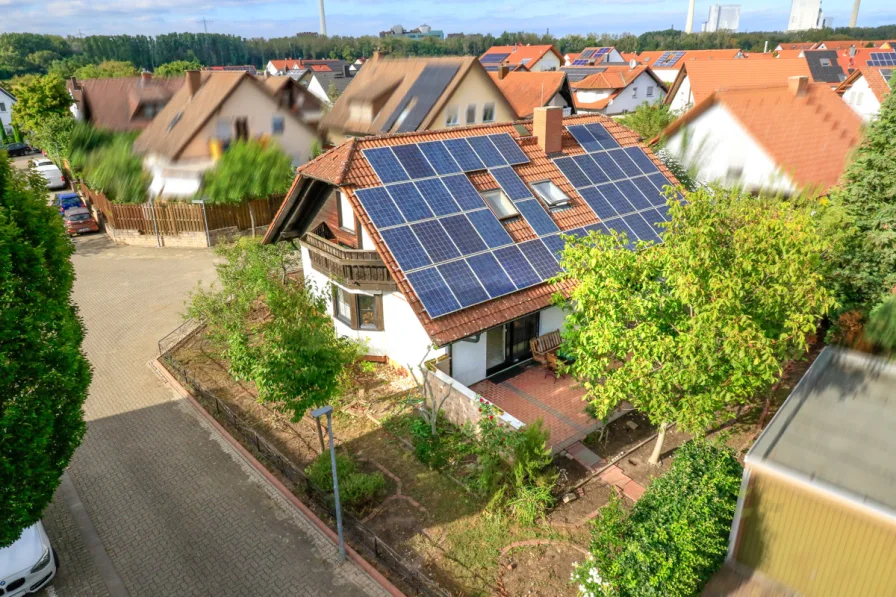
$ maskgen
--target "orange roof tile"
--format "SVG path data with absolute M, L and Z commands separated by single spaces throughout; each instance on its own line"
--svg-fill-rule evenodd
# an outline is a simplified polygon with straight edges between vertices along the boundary
M 519 71 L 507 73 L 502 80 L 495 71 L 488 73 L 510 103 L 519 118 L 528 118 L 532 116 L 535 108 L 547 105 L 563 86 L 566 76 L 563 71 L 542 71 L 538 72 Z
M 610 65 L 602 72 L 591 75 L 579 81 L 570 84 L 573 89 L 623 89 L 633 82 L 641 73 L 649 68 L 644 65 L 639 65 L 632 69 L 627 65 Z
M 301 61 L 297 59 L 289 59 L 277 60 L 273 59 L 269 61 L 278 71 L 288 70 L 296 68 L 300 68 Z
M 690 62 L 680 71 L 667 96 L 667 104 L 672 100 L 685 77 L 689 79 L 695 105 L 700 103 L 716 90 L 750 86 L 772 85 L 786 82 L 790 76 L 810 76 L 808 65 L 805 59 L 752 60 L 718 60 Z
M 508 46 L 491 46 L 480 58 L 480 62 L 487 54 L 508 54 L 508 57 L 501 62 L 501 64 L 514 64 L 533 65 L 539 61 L 546 53 L 553 52 L 562 63 L 563 58 L 553 45 L 510 45 Z
M 464 127 L 412 133 L 374 136 L 352 139 L 299 168 L 296 182 L 265 237 L 265 242 L 273 242 L 280 233 L 281 222 L 288 218 L 285 208 L 291 202 L 302 178 L 311 178 L 339 186 L 352 204 L 359 219 L 365 227 L 393 278 L 432 340 L 438 345 L 444 345 L 549 306 L 555 293 L 567 291 L 570 286 L 544 283 L 433 319 L 427 313 L 355 195 L 357 189 L 380 186 L 380 182 L 361 150 L 369 148 L 490 134 L 507 133 L 513 137 L 530 160 L 527 164 L 515 166 L 514 170 L 527 183 L 549 179 L 571 198 L 570 208 L 549 213 L 561 230 L 570 230 L 595 223 L 599 220 L 551 160 L 538 146 L 537 139 L 531 135 L 532 124 L 529 120 L 516 123 L 505 123 Z M 600 123 L 615 137 L 622 147 L 641 146 L 661 171 L 674 185 L 679 183 L 658 158 L 641 143 L 637 134 L 602 115 L 564 117 L 564 125 Z M 526 221 L 519 219 L 507 225 L 508 232 L 517 243 L 538 237 Z M 488 171 L 469 173 L 469 179 L 480 191 L 499 187 Z M 579 155 L 585 151 L 565 129 L 562 134 L 562 152 L 566 155 Z M 521 137 L 516 126 L 524 126 L 530 135 Z
M 694 121 L 711 106 L 721 103 L 769 154 L 780 169 L 788 173 L 798 186 L 823 194 L 836 184 L 845 168 L 849 154 L 861 140 L 863 123 L 860 117 L 825 83 L 809 84 L 805 94 L 800 95 L 791 90 L 787 82 L 783 84 L 722 90 L 712 93 L 663 132 L 663 137 L 668 137 L 687 124 Z
M 803 58 L 805 50 L 799 49 L 791 50 L 783 50 L 777 51 L 777 58 L 782 59 L 792 59 Z
M 803 42 L 801 43 L 782 43 L 778 45 L 781 49 L 786 50 L 809 50 L 813 49 L 817 46 L 817 42 Z

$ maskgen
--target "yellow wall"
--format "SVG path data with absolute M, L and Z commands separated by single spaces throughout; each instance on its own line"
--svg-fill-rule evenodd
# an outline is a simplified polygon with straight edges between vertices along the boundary
M 896 596 L 896 523 L 815 492 L 776 476 L 771 476 L 753 469 L 744 506 L 739 533 L 734 552 L 736 560 L 766 575 L 806 597 Z
M 515 115 L 500 91 L 485 71 L 478 68 L 471 68 L 467 74 L 454 91 L 438 115 L 430 124 L 427 130 L 446 129 L 446 118 L 449 108 L 458 107 L 459 121 L 458 126 L 466 126 L 466 108 L 468 104 L 477 104 L 476 124 L 482 124 L 482 105 L 491 102 L 495 103 L 495 118 L 493 122 L 508 122 L 516 119 Z
M 282 150 L 293 158 L 294 165 L 301 165 L 310 159 L 311 147 L 315 137 L 315 131 L 310 127 L 301 124 L 291 113 L 278 107 L 276 101 L 264 89 L 247 79 L 242 82 L 187 146 L 180 157 L 185 160 L 210 156 L 208 140 L 216 137 L 217 128 L 216 124 L 219 119 L 248 118 L 248 128 L 250 137 L 269 136 L 280 146 Z M 272 117 L 276 114 L 284 116 L 284 131 L 282 135 L 272 135 Z

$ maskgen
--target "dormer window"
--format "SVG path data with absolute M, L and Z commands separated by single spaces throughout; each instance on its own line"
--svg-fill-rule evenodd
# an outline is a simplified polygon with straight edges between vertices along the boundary
M 569 204 L 570 198 L 556 185 L 551 180 L 534 183 L 531 185 L 533 189 L 546 205 L 551 208 L 562 207 Z
M 828 58 L 821 58 L 820 61 L 821 66 L 826 67 L 830 67 L 832 64 L 830 59 Z
M 514 205 L 502 191 L 498 189 L 484 191 L 480 194 L 499 220 L 504 220 L 514 218 L 520 214 Z

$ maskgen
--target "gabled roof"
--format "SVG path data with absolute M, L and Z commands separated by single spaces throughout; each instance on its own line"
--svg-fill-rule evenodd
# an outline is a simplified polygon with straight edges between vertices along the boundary
M 289 59 L 279 60 L 273 59 L 268 62 L 273 66 L 279 71 L 302 68 L 301 65 L 301 60 L 297 59 Z
M 96 127 L 112 131 L 128 131 L 145 129 L 151 123 L 150 119 L 135 117 L 140 106 L 147 104 L 166 104 L 184 84 L 184 77 L 161 78 L 163 77 L 145 79 L 138 77 L 74 80 L 68 79 L 66 85 L 81 113 Z
M 496 64 L 522 64 L 528 67 L 535 64 L 547 54 L 552 52 L 563 63 L 563 58 L 557 49 L 552 45 L 518 45 L 500 46 L 494 46 L 490 48 L 480 57 L 480 61 L 491 63 L 494 61 L 488 59 L 483 61 L 487 56 L 491 56 Z M 498 57 L 505 55 L 507 56 L 498 61 Z
M 769 467 L 780 473 L 860 505 L 885 514 L 896 521 L 896 432 L 896 401 L 892 390 L 896 387 L 896 365 L 884 358 L 829 346 L 823 350 L 747 454 L 747 466 Z
M 804 54 L 807 50 L 798 49 L 794 50 L 782 50 L 774 52 L 777 54 L 776 58 L 781 59 L 790 59 L 803 58 Z
M 816 47 L 816 42 L 802 42 L 798 43 L 782 43 L 777 46 L 776 49 L 791 50 L 810 50 Z
M 14 95 L 2 87 L 0 87 L 0 92 L 4 93 L 5 95 L 9 97 L 15 101 L 16 99 Z
M 291 105 L 285 106 L 294 110 L 309 111 L 319 111 L 322 106 L 320 100 L 292 77 L 284 75 L 285 76 L 271 76 L 261 79 L 266 87 L 273 96 L 281 100 L 289 100 Z
M 769 155 L 779 168 L 790 175 L 795 184 L 818 194 L 824 194 L 837 183 L 846 166 L 850 153 L 861 140 L 863 123 L 860 117 L 826 84 L 809 84 L 804 95 L 797 94 L 786 81 L 782 84 L 724 89 L 713 92 L 672 124 L 662 133 L 662 137 L 669 137 L 685 126 L 695 121 L 710 108 L 718 104 L 723 105 Z M 717 130 L 723 136 L 727 131 Z
M 531 133 L 533 124 L 528 121 L 446 129 L 416 133 L 376 136 L 351 139 L 299 168 L 297 179 L 265 236 L 265 242 L 277 242 L 289 222 L 304 221 L 310 225 L 313 216 L 330 192 L 326 189 L 315 198 L 303 196 L 306 190 L 321 182 L 338 187 L 345 193 L 396 283 L 432 340 L 441 346 L 544 308 L 551 304 L 553 294 L 567 290 L 569 285 L 561 286 L 545 282 L 435 318 L 430 317 L 356 195 L 358 189 L 383 186 L 363 154 L 364 149 L 429 141 L 508 133 L 530 161 L 512 168 L 526 184 L 551 179 L 571 200 L 569 208 L 550 212 L 549 216 L 562 232 L 598 223 L 598 218 L 552 161 L 557 155 L 548 156 L 538 147 L 538 141 Z M 601 123 L 622 147 L 642 146 L 653 162 L 671 183 L 677 185 L 677 181 L 659 160 L 639 142 L 637 134 L 602 115 L 564 117 L 563 125 Z M 503 225 L 515 243 L 533 240 L 538 236 L 525 220 L 517 219 Z M 469 173 L 467 177 L 479 191 L 499 188 L 498 184 L 489 172 L 483 170 Z M 569 132 L 562 131 L 562 155 L 572 156 L 586 153 Z M 293 232 L 304 233 L 307 229 Z
M 531 118 L 535 108 L 548 105 L 555 95 L 561 91 L 566 83 L 566 73 L 558 71 L 527 72 L 523 71 L 507 73 L 502 80 L 497 73 L 489 72 L 490 76 L 512 106 L 518 118 Z
M 869 87 L 874 94 L 879 103 L 883 103 L 892 91 L 891 84 L 896 72 L 896 68 L 874 67 L 866 67 L 856 69 L 834 90 L 841 95 L 848 91 L 859 78 L 864 77 Z M 890 71 L 890 81 L 887 81 L 882 71 Z
M 354 134 L 374 134 L 398 130 L 403 126 L 412 130 L 422 130 L 428 128 L 461 82 L 473 71 L 477 70 L 490 86 L 491 81 L 476 57 L 461 57 L 387 59 L 370 60 L 354 77 L 322 121 L 321 127 L 347 131 Z M 377 111 L 371 121 L 357 121 L 350 106 L 354 104 L 374 104 Z M 498 101 L 507 101 L 495 85 L 494 93 Z M 399 116 L 408 109 L 406 117 L 399 123 Z M 314 73 L 317 78 L 328 73 Z
M 808 63 L 803 59 L 753 60 L 714 60 L 687 62 L 679 72 L 666 97 L 666 104 L 671 102 L 686 77 L 688 79 L 695 104 L 702 102 L 715 90 L 749 86 L 758 86 L 785 83 L 790 76 L 810 76 Z
M 608 65 L 604 71 L 587 77 L 581 80 L 570 84 L 575 91 L 584 90 L 613 90 L 610 95 L 599 100 L 591 102 L 582 102 L 575 93 L 573 94 L 574 104 L 577 110 L 600 110 L 605 108 L 643 73 L 649 74 L 663 91 L 667 89 L 666 84 L 660 80 L 649 66 L 640 65 L 632 69 L 627 65 Z

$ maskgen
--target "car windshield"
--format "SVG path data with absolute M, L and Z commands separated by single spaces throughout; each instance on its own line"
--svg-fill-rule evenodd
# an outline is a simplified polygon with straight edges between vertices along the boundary
M 85 221 L 90 219 L 90 214 L 75 214 L 66 217 L 69 221 L 76 222 Z

